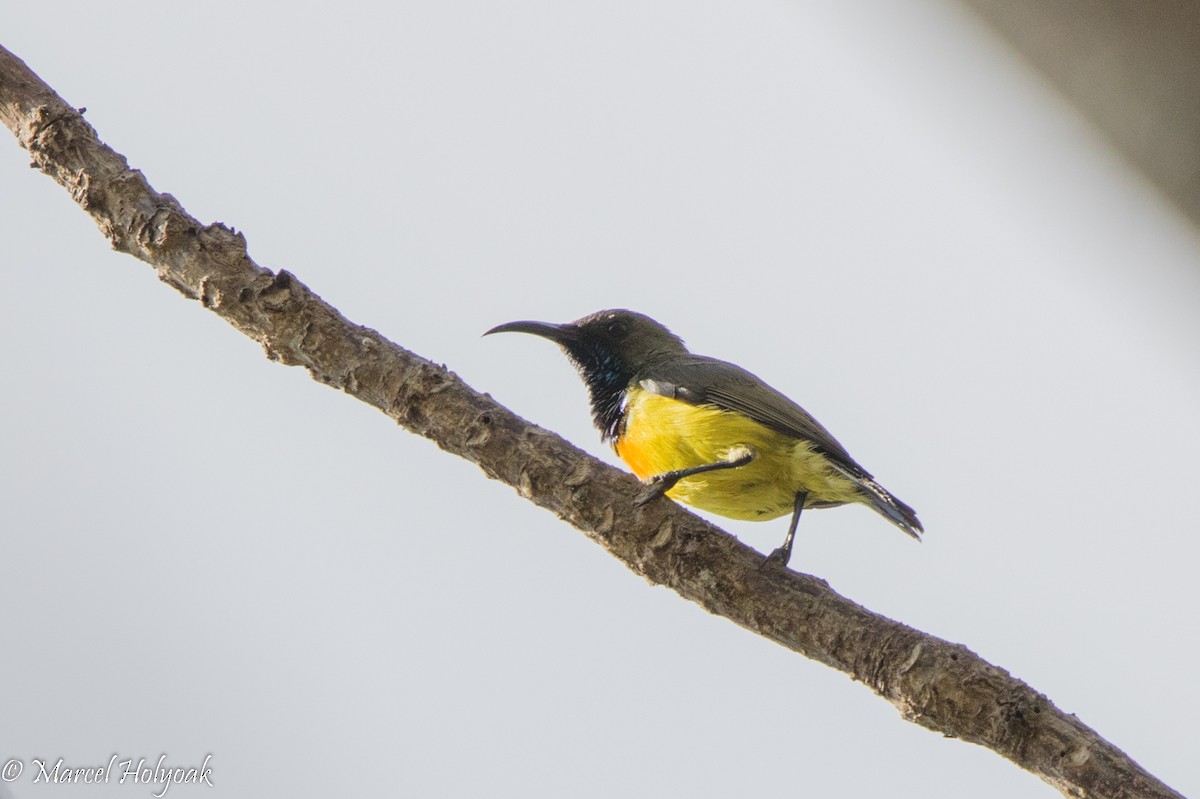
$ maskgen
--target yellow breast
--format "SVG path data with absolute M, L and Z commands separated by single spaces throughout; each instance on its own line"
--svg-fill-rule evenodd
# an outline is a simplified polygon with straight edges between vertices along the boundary
M 806 506 L 840 504 L 862 500 L 855 483 L 834 468 L 809 443 L 777 432 L 743 415 L 708 405 L 695 405 L 635 388 L 629 392 L 623 431 L 613 447 L 638 478 L 645 479 L 662 473 L 730 459 L 732 451 L 748 448 L 755 456 L 749 464 L 738 468 L 705 473 L 681 480 L 667 495 L 673 499 L 723 516 L 743 520 L 769 520 L 791 512 L 798 490 L 810 493 Z

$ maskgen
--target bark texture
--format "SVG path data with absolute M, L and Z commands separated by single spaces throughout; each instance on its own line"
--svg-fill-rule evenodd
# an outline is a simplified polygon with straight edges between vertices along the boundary
M 635 572 L 760 635 L 848 674 L 894 704 L 906 719 L 943 734 L 989 747 L 1072 797 L 1179 797 L 1076 718 L 1059 710 L 1045 696 L 964 648 L 872 613 L 834 592 L 821 579 L 777 568 L 759 569 L 763 556 L 666 499 L 635 510 L 640 484 L 631 476 L 594 459 L 557 436 L 527 422 L 461 381 L 456 375 L 392 343 L 372 329 L 353 324 L 286 271 L 274 273 L 250 261 L 243 236 L 220 224 L 204 225 L 186 213 L 176 198 L 156 192 L 121 156 L 99 141 L 93 128 L 14 56 L 0 47 L 0 117 L 32 157 L 33 165 L 59 182 L 94 219 L 115 248 L 151 264 L 161 279 L 261 343 L 270 359 L 307 368 L 314 378 L 376 407 L 409 430 L 470 461 L 584 532 Z

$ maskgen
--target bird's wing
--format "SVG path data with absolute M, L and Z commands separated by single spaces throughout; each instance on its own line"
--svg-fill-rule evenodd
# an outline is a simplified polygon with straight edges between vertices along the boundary
M 814 418 L 800 406 L 746 370 L 730 363 L 701 356 L 674 357 L 645 371 L 639 384 L 648 391 L 698 405 L 710 405 L 742 414 L 770 428 L 789 436 L 810 442 L 837 465 L 856 477 L 870 479 L 871 475 L 852 459 L 844 447 Z

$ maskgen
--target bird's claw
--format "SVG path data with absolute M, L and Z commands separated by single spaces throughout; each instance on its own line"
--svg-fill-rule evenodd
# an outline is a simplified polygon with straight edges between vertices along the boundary
M 664 481 L 651 477 L 647 484 L 647 488 L 642 491 L 632 504 L 636 508 L 640 508 L 657 499 L 664 496 L 669 487 Z
M 791 552 L 783 546 L 777 548 L 764 558 L 758 568 L 761 570 L 770 567 L 778 566 L 786 569 L 790 559 Z

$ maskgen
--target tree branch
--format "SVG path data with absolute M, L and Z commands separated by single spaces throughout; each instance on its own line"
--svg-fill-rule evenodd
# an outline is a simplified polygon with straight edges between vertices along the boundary
M 906 719 L 938 732 L 988 747 L 1072 797 L 1180 797 L 1073 716 L 1062 712 L 1042 694 L 966 649 L 868 611 L 834 592 L 819 578 L 778 569 L 760 569 L 761 556 L 711 524 L 666 501 L 634 510 L 639 485 L 634 478 L 587 455 L 556 435 L 531 424 L 465 384 L 456 375 L 351 322 L 286 271 L 273 273 L 248 258 L 244 236 L 220 224 L 202 225 L 170 195 L 159 193 L 121 156 L 99 141 L 93 128 L 11 53 L 0 47 L 0 117 L 32 156 L 32 164 L 64 186 L 116 247 L 152 265 L 164 281 L 261 343 L 270 359 L 307 368 L 314 378 L 376 407 L 405 428 L 466 459 L 587 534 L 636 573 L 768 639 L 850 675 L 895 705 Z

